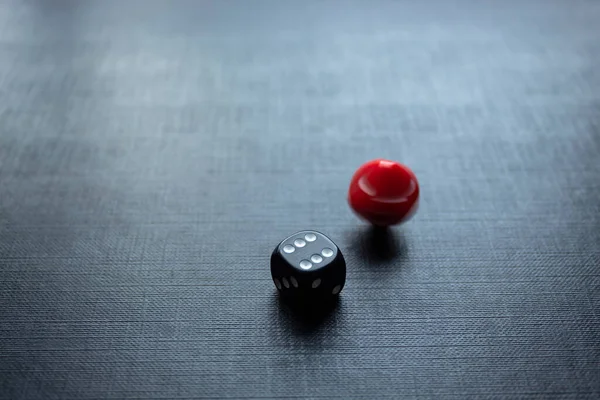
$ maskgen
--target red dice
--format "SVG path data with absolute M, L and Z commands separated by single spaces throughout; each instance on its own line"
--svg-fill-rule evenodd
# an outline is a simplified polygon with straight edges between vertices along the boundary
M 348 198 L 349 205 L 358 215 L 376 226 L 389 226 L 399 224 L 411 218 L 418 209 L 419 185 L 415 174 L 406 166 L 397 162 L 383 159 L 377 159 L 368 162 L 359 167 L 353 176 L 349 187 Z

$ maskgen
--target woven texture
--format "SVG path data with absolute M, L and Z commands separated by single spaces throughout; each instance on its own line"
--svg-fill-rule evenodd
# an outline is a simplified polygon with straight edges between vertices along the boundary
M 600 2 L 583 0 L 447 1 L 88 1 L 0 1 L 0 399 L 44 399 L 339 398 L 350 399 L 417 398 L 599 398 L 600 388 Z M 347 282 L 336 308 L 311 319 L 301 318 L 278 301 L 269 271 L 269 255 L 279 240 L 303 228 L 320 230 L 337 242 L 348 262 Z M 347 208 L 346 193 L 351 174 L 361 163 L 379 156 L 405 162 L 419 176 L 422 198 L 417 216 L 385 238 L 378 238 Z

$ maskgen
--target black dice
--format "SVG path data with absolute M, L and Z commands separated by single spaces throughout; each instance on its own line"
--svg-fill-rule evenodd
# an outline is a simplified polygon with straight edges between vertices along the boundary
M 333 241 L 320 232 L 314 231 L 301 231 L 290 236 L 277 245 L 271 256 L 271 273 L 275 285 L 283 296 L 301 299 L 319 299 L 336 297 L 344 287 L 346 274 L 346 263 L 340 250 Z

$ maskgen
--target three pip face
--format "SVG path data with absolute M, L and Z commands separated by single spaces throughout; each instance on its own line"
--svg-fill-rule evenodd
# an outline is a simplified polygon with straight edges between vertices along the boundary
M 271 257 L 271 272 L 274 284 L 283 296 L 289 297 L 311 299 L 319 299 L 337 296 L 344 287 L 346 275 L 346 263 L 340 250 L 334 242 L 322 233 L 315 231 L 308 230 L 298 232 L 288 237 L 279 243 L 274 250 Z

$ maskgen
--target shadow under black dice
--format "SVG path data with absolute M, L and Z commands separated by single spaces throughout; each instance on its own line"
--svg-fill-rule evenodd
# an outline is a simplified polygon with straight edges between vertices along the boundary
M 337 296 L 344 287 L 346 275 L 346 263 L 340 250 L 334 242 L 322 233 L 315 231 L 300 231 L 283 240 L 274 250 L 271 257 L 271 274 L 276 287 L 283 296 L 306 300 L 329 298 Z

